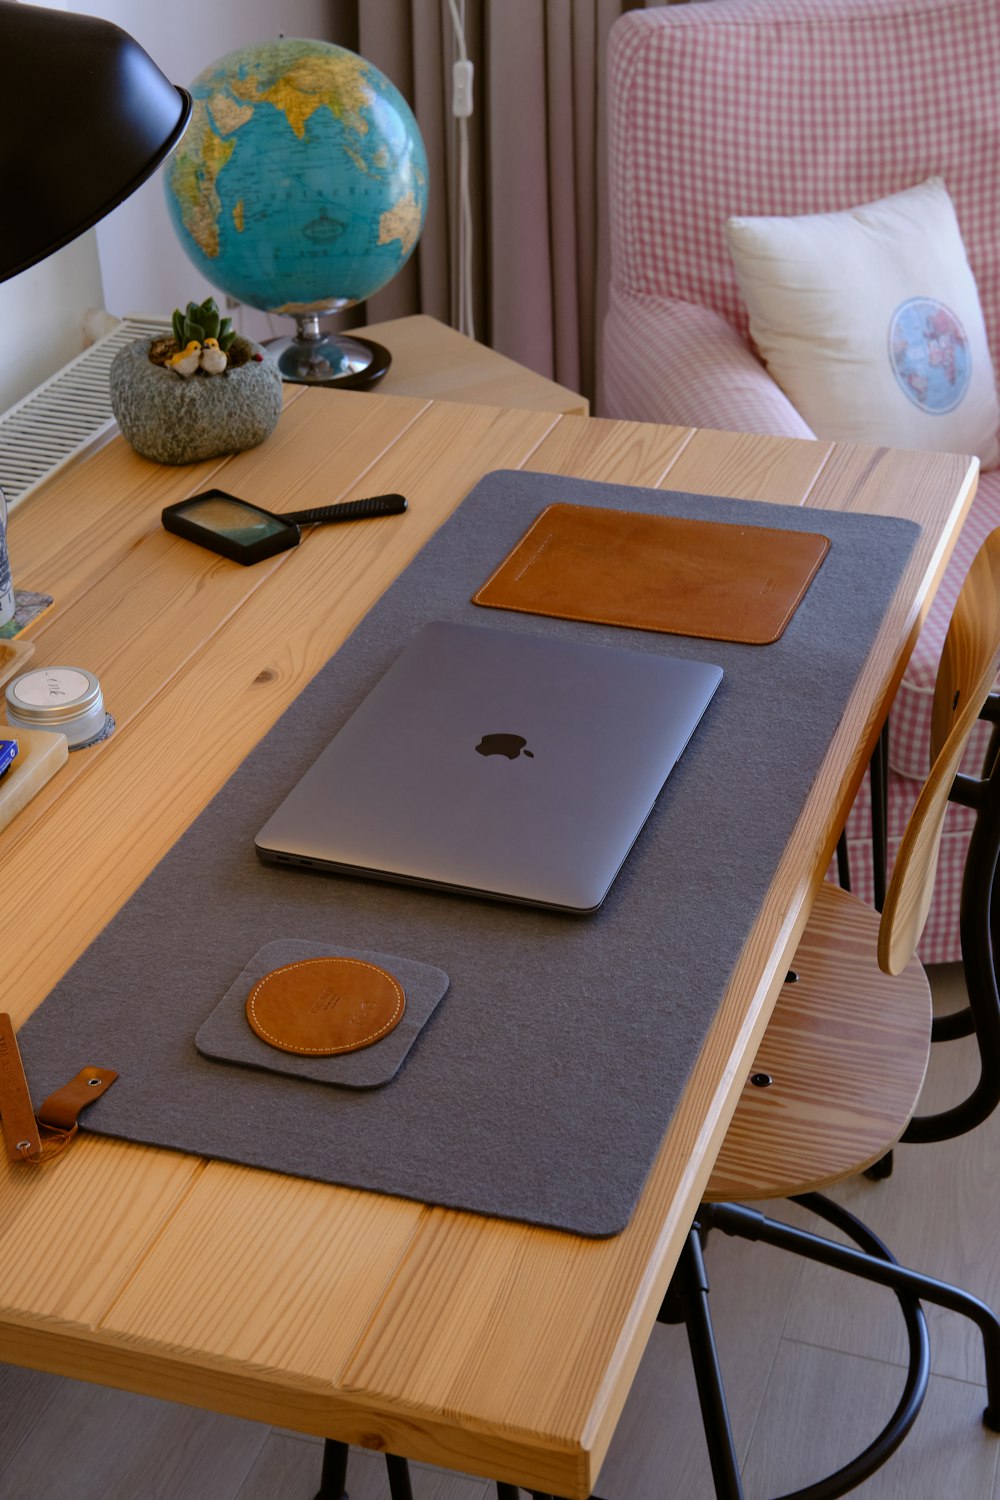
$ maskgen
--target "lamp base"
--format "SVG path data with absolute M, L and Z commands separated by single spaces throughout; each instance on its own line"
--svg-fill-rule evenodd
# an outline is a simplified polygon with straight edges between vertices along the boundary
M 391 363 L 391 354 L 382 346 L 370 340 L 341 335 L 302 336 L 301 331 L 293 337 L 269 341 L 266 346 L 270 355 L 275 358 L 281 378 L 286 382 L 345 389 L 361 390 L 371 388 L 384 376 Z

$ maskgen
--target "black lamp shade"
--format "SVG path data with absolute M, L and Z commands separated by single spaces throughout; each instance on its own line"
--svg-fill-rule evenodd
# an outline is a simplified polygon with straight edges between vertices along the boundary
M 97 18 L 0 0 L 0 55 L 5 79 L 0 94 L 0 281 L 19 274 L 97 223 L 148 178 L 184 133 L 192 109 L 189 95 L 169 82 L 141 47 L 122 29 Z

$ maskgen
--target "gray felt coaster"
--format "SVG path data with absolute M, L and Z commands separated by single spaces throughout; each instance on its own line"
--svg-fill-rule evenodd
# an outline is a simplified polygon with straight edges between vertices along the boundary
M 199 1053 L 214 1060 L 241 1064 L 279 1074 L 352 1088 L 370 1088 L 385 1084 L 395 1076 L 420 1033 L 448 989 L 448 976 L 436 967 L 394 955 L 331 944 L 292 939 L 273 941 L 260 948 L 196 1034 L 195 1040 Z M 335 956 L 353 958 L 383 967 L 399 981 L 406 999 L 403 1016 L 394 1029 L 377 1043 L 342 1056 L 307 1057 L 281 1051 L 267 1044 L 253 1032 L 246 1018 L 246 1001 L 252 986 L 275 967 L 312 958 Z
M 35 1099 L 43 1098 L 89 1061 L 118 1069 L 119 1080 L 84 1116 L 87 1130 L 423 1201 L 597 1235 L 613 1233 L 626 1224 L 912 549 L 918 528 L 895 518 L 765 504 L 506 471 L 485 477 L 404 571 L 23 1027 L 18 1037 Z M 435 618 L 718 662 L 725 678 L 598 913 L 585 918 L 258 862 L 253 837 L 421 626 Z M 750 646 L 479 609 L 469 601 L 541 511 L 555 500 L 822 533 L 832 539 L 829 552 L 782 638 L 774 645 Z M 448 996 L 389 1087 L 352 1090 L 219 1063 L 199 1054 L 194 1035 L 262 943 L 291 937 L 403 955 L 447 971 Z

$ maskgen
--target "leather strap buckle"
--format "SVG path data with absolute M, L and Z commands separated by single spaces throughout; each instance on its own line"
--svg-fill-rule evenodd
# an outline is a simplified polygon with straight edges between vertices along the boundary
M 0 1012 L 0 1118 L 8 1159 L 15 1163 L 42 1165 L 62 1152 L 77 1133 L 79 1113 L 108 1089 L 118 1076 L 114 1070 L 97 1067 L 85 1067 L 68 1083 L 47 1097 L 37 1112 L 32 1109 L 27 1082 L 11 1019 L 8 1014 Z

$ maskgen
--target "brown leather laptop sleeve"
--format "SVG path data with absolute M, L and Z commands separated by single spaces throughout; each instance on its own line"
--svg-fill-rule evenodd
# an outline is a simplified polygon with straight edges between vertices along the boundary
M 544 510 L 472 600 L 477 605 L 709 639 L 765 644 L 779 639 L 829 548 L 829 539 L 816 533 L 654 515 L 556 502 Z

